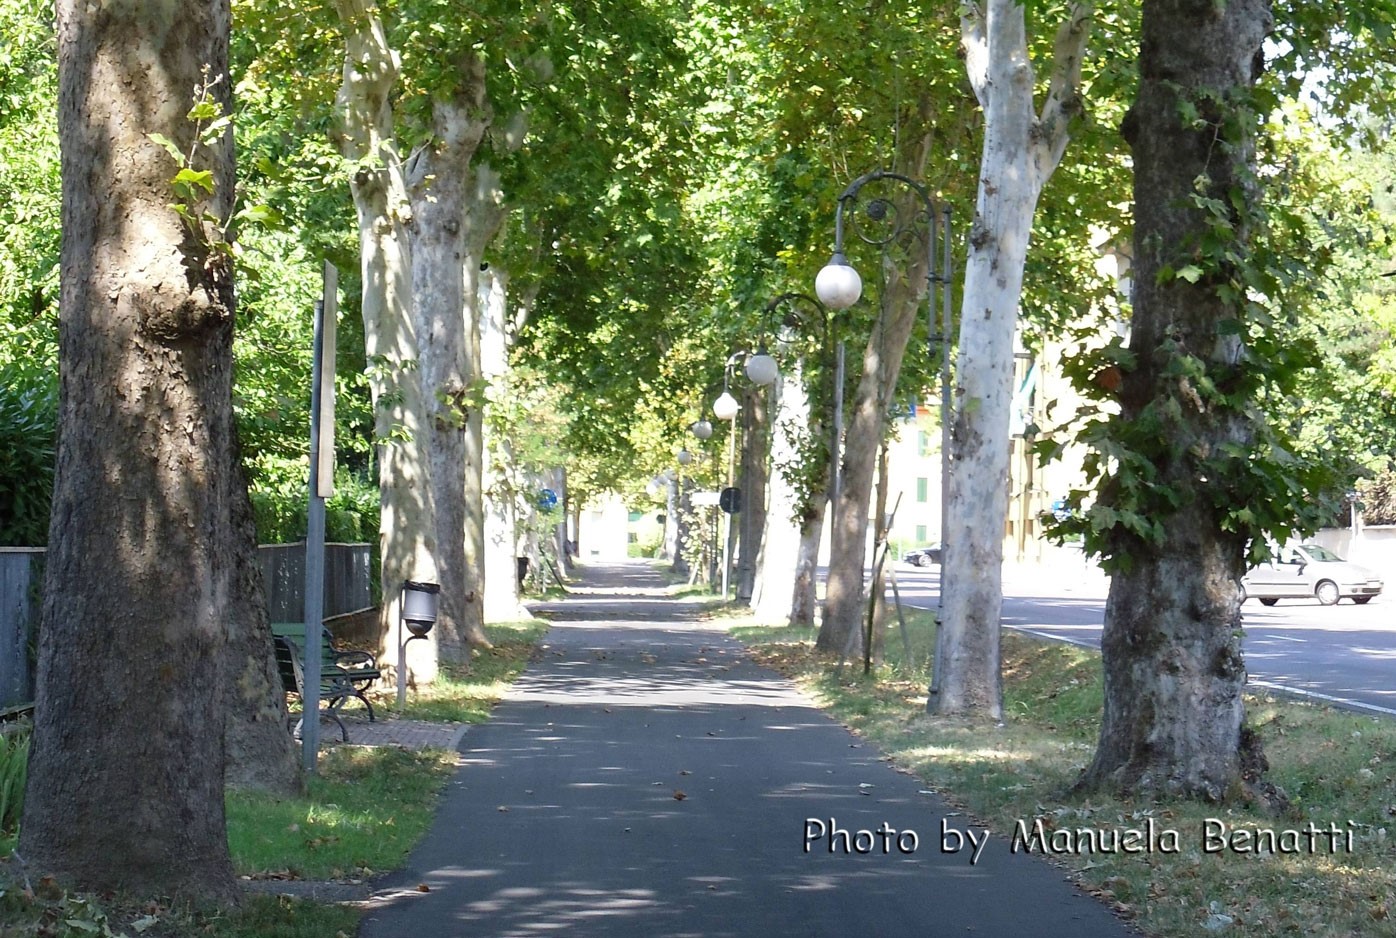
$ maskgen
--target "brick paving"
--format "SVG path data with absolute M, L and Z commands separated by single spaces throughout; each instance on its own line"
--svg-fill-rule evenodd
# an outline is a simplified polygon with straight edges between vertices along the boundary
M 344 721 L 349 737 L 349 745 L 372 747 L 397 746 L 415 750 L 430 748 L 456 750 L 468 726 L 462 723 L 442 723 L 403 719 L 379 719 L 373 722 L 355 717 L 345 717 Z M 331 724 L 322 724 L 322 748 L 341 744 L 338 729 Z

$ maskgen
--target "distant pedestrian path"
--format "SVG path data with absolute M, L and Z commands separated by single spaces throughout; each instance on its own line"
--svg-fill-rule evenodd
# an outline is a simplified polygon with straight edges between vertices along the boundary
M 446 793 L 435 827 L 401 871 L 376 893 L 359 934 L 365 938 L 550 935 L 652 938 L 897 935 L 1093 938 L 1134 934 L 1095 901 L 1076 894 L 1059 871 L 1032 857 L 1010 854 L 1006 840 L 991 837 L 881 760 L 878 753 L 822 714 L 789 682 L 751 663 L 740 644 L 701 618 L 701 604 L 668 595 L 662 577 L 645 563 L 584 567 L 569 599 L 537 608 L 554 622 L 533 663 L 485 725 L 470 728 L 461 743 L 462 767 Z

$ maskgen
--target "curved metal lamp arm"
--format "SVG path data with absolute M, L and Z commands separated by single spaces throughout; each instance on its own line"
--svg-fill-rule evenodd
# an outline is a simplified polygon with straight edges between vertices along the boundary
M 936 203 L 922 184 L 903 174 L 881 170 L 875 170 L 860 176 L 848 185 L 838 199 L 836 209 L 836 223 L 834 252 L 836 256 L 843 254 L 844 235 L 844 209 L 846 204 L 852 204 L 864 186 L 870 183 L 886 180 L 891 180 L 902 183 L 914 191 L 921 201 L 929 227 L 928 254 L 929 263 L 927 277 L 930 282 L 946 282 L 946 277 L 936 270 L 936 246 L 939 235 L 938 214 L 944 214 L 948 233 L 949 209 L 943 206 L 938 213 Z M 903 229 L 899 224 L 897 232 Z

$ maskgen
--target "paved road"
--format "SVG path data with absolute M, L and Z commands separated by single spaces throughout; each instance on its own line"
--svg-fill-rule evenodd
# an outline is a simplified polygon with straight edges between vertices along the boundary
M 1314 600 L 1284 600 L 1270 608 L 1249 600 L 1243 607 L 1245 634 L 1243 649 L 1252 684 L 1309 695 L 1355 709 L 1396 715 L 1396 597 L 1381 595 L 1363 607 L 1346 600 L 1326 608 Z M 1098 648 L 1108 582 L 1099 572 L 1076 563 L 1047 573 L 1029 573 L 1006 569 L 1003 622 L 1010 627 Z M 923 608 L 934 608 L 939 586 L 939 568 L 920 569 L 899 563 L 896 573 L 904 602 Z
M 590 591 L 546 610 L 556 618 L 543 650 L 486 725 L 470 728 L 461 745 L 461 768 L 449 787 L 433 831 L 371 903 L 360 938 L 427 938 L 560 935 L 617 938 L 724 938 L 728 936 L 978 936 L 982 938 L 1125 938 L 1133 933 L 1096 901 L 1075 893 L 1060 871 L 1034 856 L 1011 853 L 1007 841 L 992 837 L 976 862 L 968 845 L 940 832 L 985 832 L 882 760 L 877 752 L 824 716 L 788 682 L 750 662 L 739 644 L 695 618 L 692 606 L 662 597 L 646 567 L 594 568 Z

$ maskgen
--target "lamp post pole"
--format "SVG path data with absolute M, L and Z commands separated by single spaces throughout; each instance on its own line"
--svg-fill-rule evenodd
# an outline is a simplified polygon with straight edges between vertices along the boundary
M 736 418 L 741 408 L 730 392 L 730 381 L 733 365 L 747 353 L 737 352 L 730 355 L 724 366 L 724 376 L 723 393 L 714 403 L 713 410 L 715 416 L 729 424 L 727 489 L 731 490 L 734 484 L 735 466 L 735 454 Z M 727 521 L 722 530 L 722 597 L 725 602 L 729 596 L 733 516 L 734 512 L 729 511 Z
M 928 228 L 927 250 L 928 312 L 927 319 L 928 351 L 934 361 L 934 344 L 939 340 L 941 347 L 940 375 L 941 461 L 940 506 L 942 584 L 938 592 L 937 623 L 941 621 L 944 605 L 944 576 L 945 562 L 954 540 L 947 528 L 951 461 L 953 408 L 951 401 L 950 341 L 953 329 L 950 292 L 952 257 L 950 238 L 950 207 L 936 204 L 922 184 L 902 174 L 877 169 L 854 180 L 839 197 L 836 209 L 835 243 L 833 257 L 816 277 L 816 291 L 822 303 L 833 309 L 846 309 L 858 301 L 862 291 L 862 280 L 844 254 L 844 213 L 846 205 L 852 205 L 865 185 L 883 180 L 901 183 L 912 190 L 920 200 Z M 883 199 L 874 199 L 867 205 L 867 214 L 876 221 L 881 221 L 896 208 Z M 939 689 L 942 656 L 938 629 L 932 681 L 932 694 Z M 890 237 L 879 241 L 865 240 L 884 245 L 906 228 L 899 223 Z M 937 268 L 937 245 L 938 239 L 943 253 L 941 267 Z M 941 301 L 940 330 L 936 330 L 938 297 Z

